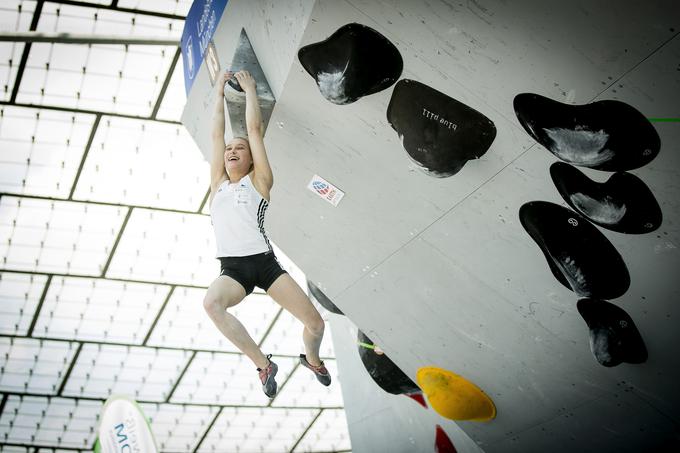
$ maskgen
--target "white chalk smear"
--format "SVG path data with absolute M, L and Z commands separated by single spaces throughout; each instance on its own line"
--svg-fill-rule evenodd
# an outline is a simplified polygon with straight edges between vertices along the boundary
M 608 140 L 609 136 L 602 130 L 595 132 L 587 130 L 582 126 L 577 126 L 574 130 L 561 128 L 543 129 L 552 141 L 554 145 L 549 149 L 564 161 L 579 165 L 590 166 L 596 166 L 608 161 L 614 156 L 614 152 L 604 147 Z
M 624 203 L 618 204 L 609 196 L 605 196 L 604 199 L 596 199 L 582 193 L 577 192 L 570 196 L 570 199 L 576 208 L 586 215 L 589 219 L 602 224 L 614 225 L 619 223 L 624 216 L 627 209 Z
M 349 60 L 342 71 L 329 72 L 319 72 L 317 75 L 317 84 L 322 95 L 328 100 L 336 104 L 344 104 L 347 102 L 348 98 L 345 92 L 345 73 L 349 64 Z
M 568 281 L 573 291 L 582 296 L 590 296 L 587 286 L 588 283 L 580 268 L 570 256 L 563 256 L 558 259 L 558 262 L 562 270 L 562 273 Z
M 611 364 L 614 360 L 610 352 L 609 337 L 609 329 L 601 328 L 596 328 L 591 331 L 589 342 L 592 353 L 601 364 Z

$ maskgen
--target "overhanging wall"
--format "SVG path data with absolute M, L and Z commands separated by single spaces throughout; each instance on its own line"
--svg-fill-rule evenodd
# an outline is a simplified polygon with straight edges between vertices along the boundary
M 526 201 L 543 200 L 565 205 L 550 178 L 549 166 L 558 160 L 526 134 L 513 114 L 512 99 L 520 92 L 535 92 L 566 103 L 586 103 L 602 99 L 620 99 L 650 117 L 675 117 L 680 100 L 678 6 L 672 1 L 647 5 L 624 1 L 612 9 L 606 2 L 574 4 L 566 2 L 480 2 L 468 3 L 389 1 L 316 1 L 299 46 L 321 41 L 347 23 L 357 22 L 374 28 L 397 46 L 405 62 L 402 77 L 418 80 L 482 112 L 495 123 L 498 135 L 487 153 L 450 178 L 438 179 L 424 174 L 411 163 L 385 116 L 392 88 L 342 106 L 327 102 L 296 58 L 286 79 L 283 71 L 270 76 L 266 55 L 246 28 L 278 101 L 265 140 L 276 179 L 267 224 L 271 237 L 339 307 L 413 379 L 419 367 L 432 365 L 446 368 L 473 381 L 492 397 L 499 411 L 496 420 L 486 423 L 463 422 L 459 425 L 486 451 L 613 448 L 637 450 L 654 442 L 664 443 L 675 436 L 680 396 L 675 385 L 680 373 L 676 351 L 680 338 L 675 325 L 679 287 L 673 276 L 680 266 L 678 216 L 680 162 L 676 151 L 680 137 L 677 123 L 654 123 L 661 139 L 661 153 L 650 164 L 631 172 L 646 182 L 662 208 L 664 224 L 654 233 L 634 236 L 602 231 L 623 257 L 632 278 L 626 295 L 611 301 L 628 311 L 644 338 L 650 356 L 645 364 L 604 368 L 590 355 L 587 326 L 575 308 L 578 296 L 555 281 L 540 250 L 519 223 L 518 210 Z M 337 208 L 327 204 L 306 188 L 314 173 L 326 179 L 347 193 Z M 209 113 L 200 113 L 190 130 L 203 141 L 200 125 L 208 124 Z M 610 174 L 584 170 L 593 180 L 604 181 Z

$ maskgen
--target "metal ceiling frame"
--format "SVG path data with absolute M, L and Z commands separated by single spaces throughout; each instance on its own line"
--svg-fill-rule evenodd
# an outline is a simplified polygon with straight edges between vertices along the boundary
M 46 282 L 29 328 L 26 335 L 14 335 L 0 334 L 0 338 L 32 339 L 43 341 L 78 343 L 78 347 L 64 376 L 57 393 L 52 395 L 23 392 L 1 392 L 0 416 L 3 412 L 9 396 L 55 398 L 104 402 L 106 398 L 62 396 L 62 392 L 76 363 L 79 354 L 85 344 L 92 344 L 150 348 L 160 350 L 180 350 L 193 353 L 180 373 L 164 402 L 139 400 L 142 404 L 170 404 L 180 406 L 218 407 L 213 419 L 207 425 L 193 452 L 197 452 L 224 408 L 261 408 L 274 407 L 284 409 L 318 409 L 317 414 L 294 443 L 289 451 L 293 451 L 325 410 L 343 409 L 343 407 L 306 407 L 272 406 L 276 399 L 271 399 L 267 406 L 194 403 L 173 403 L 169 401 L 197 353 L 202 352 L 244 355 L 239 353 L 206 349 L 148 346 L 147 342 L 176 287 L 207 289 L 203 286 L 105 277 L 107 271 L 133 210 L 137 208 L 184 214 L 201 214 L 209 195 L 209 188 L 196 212 L 127 204 L 120 204 L 73 199 L 74 192 L 102 117 L 106 116 L 151 121 L 179 125 L 178 121 L 158 119 L 157 115 L 181 53 L 178 45 L 152 111 L 148 117 L 48 105 L 40 105 L 16 102 L 21 83 L 33 42 L 78 44 L 97 43 L 128 45 L 177 45 L 177 41 L 113 36 L 91 36 L 41 33 L 36 32 L 44 4 L 49 3 L 91 8 L 95 10 L 107 10 L 175 20 L 184 20 L 185 16 L 122 7 L 118 7 L 118 0 L 111 0 L 110 5 L 98 5 L 75 0 L 37 0 L 28 33 L 0 34 L 0 41 L 25 42 L 9 101 L 0 101 L 0 106 L 21 107 L 91 115 L 95 116 L 68 198 L 18 194 L 9 192 L 0 193 L 0 199 L 4 196 L 41 200 L 74 202 L 127 208 L 128 211 L 100 276 L 27 271 L 0 268 L 0 273 L 47 276 Z M 33 331 L 41 311 L 53 277 L 66 277 L 99 279 L 113 281 L 170 286 L 169 291 L 141 344 L 53 338 L 34 336 Z M 0 446 L 26 448 L 28 452 L 36 452 L 40 449 L 63 450 L 77 452 L 91 451 L 87 449 L 55 445 L 45 445 L 14 443 L 0 441 Z M 280 307 L 258 345 L 262 345 L 283 311 Z M 299 366 L 297 362 L 288 376 L 279 386 L 279 395 Z M 278 354 L 283 357 L 298 358 L 285 354 Z

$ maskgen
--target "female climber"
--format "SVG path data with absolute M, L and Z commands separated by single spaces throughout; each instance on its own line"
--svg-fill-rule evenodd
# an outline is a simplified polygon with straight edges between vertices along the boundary
M 254 79 L 247 71 L 232 72 L 226 71 L 217 81 L 217 93 L 212 132 L 213 148 L 212 152 L 209 206 L 216 239 L 217 251 L 216 257 L 220 260 L 221 272 L 208 288 L 204 301 L 205 310 L 222 334 L 251 359 L 257 368 L 264 393 L 271 399 L 277 394 L 275 376 L 279 367 L 271 360 L 271 354 L 264 355 L 242 324 L 228 309 L 237 305 L 257 286 L 263 289 L 276 302 L 304 324 L 302 337 L 306 354 L 300 354 L 300 363 L 311 370 L 322 384 L 328 386 L 332 378 L 318 355 L 324 331 L 324 321 L 303 291 L 277 261 L 264 228 L 264 218 L 269 202 L 273 179 L 263 140 L 263 128 Z M 233 76 L 246 95 L 246 121 L 247 137 L 235 137 L 225 144 L 224 86 Z

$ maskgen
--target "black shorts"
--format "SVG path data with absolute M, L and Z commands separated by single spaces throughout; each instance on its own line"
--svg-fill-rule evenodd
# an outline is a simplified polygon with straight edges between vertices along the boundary
M 238 257 L 220 257 L 221 269 L 220 276 L 228 276 L 236 281 L 243 286 L 247 295 L 251 293 L 256 285 L 266 291 L 267 291 L 278 277 L 287 272 L 281 267 L 272 251 L 262 253 L 253 255 Z

